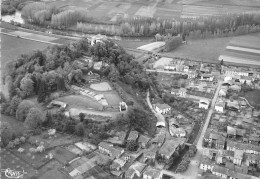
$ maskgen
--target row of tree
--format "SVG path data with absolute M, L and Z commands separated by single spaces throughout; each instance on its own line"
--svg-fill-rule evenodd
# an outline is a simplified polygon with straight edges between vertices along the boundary
M 36 2 L 34 3 L 30 3 L 25 6 L 22 10 L 22 16 L 29 22 L 34 24 L 39 25 L 51 26 L 55 28 L 62 28 L 69 27 L 74 25 L 78 22 L 89 22 L 93 19 L 87 16 L 87 12 L 82 10 L 65 10 L 63 11 L 58 8 L 55 6 L 40 2 Z

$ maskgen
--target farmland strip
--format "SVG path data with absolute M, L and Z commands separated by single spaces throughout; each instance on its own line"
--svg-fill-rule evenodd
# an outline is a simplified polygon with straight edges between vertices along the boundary
M 248 48 L 239 47 L 231 46 L 227 46 L 226 49 L 235 50 L 233 51 L 238 51 L 247 52 L 255 54 L 260 54 L 260 50 Z
M 237 47 L 248 48 L 253 49 L 260 50 L 260 47 L 254 46 L 256 47 L 249 47 L 244 45 L 240 45 L 231 43 L 228 45 Z
M 255 65 L 259 65 L 260 67 L 260 61 L 256 61 L 248 59 L 238 58 L 230 56 L 222 55 L 219 57 L 219 60 L 223 60 L 222 59 L 226 62 L 228 62 L 242 64 Z

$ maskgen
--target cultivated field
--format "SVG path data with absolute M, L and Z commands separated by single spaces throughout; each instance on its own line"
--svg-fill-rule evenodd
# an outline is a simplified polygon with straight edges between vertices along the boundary
M 237 13 L 255 11 L 259 10 L 260 5 L 258 0 L 248 0 L 250 1 L 242 0 L 215 0 L 217 1 L 209 0 L 151 0 L 147 1 L 143 0 L 132 1 L 128 0 L 113 0 L 109 1 L 99 0 L 58 0 L 56 1 L 49 1 L 50 4 L 54 4 L 62 8 L 71 9 L 80 8 L 86 10 L 90 16 L 103 21 L 109 21 L 113 22 L 117 17 L 131 17 L 135 16 L 152 17 L 162 17 L 171 19 L 175 18 L 186 17 L 192 17 L 214 15 L 220 15 L 230 13 Z
M 260 67 L 260 35 L 259 33 L 257 34 L 253 34 L 242 36 L 234 37 L 230 42 L 223 53 L 218 60 L 222 60 L 226 62 L 233 63 L 248 65 L 259 65 Z

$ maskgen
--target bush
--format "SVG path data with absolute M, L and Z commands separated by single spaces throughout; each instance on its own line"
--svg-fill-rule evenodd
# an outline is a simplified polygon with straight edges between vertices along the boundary
M 9 128 L 6 128 L 2 130 L 1 135 L 1 140 L 4 146 L 5 146 L 13 139 L 14 135 L 13 131 Z
M 182 44 L 182 38 L 180 36 L 177 36 L 173 37 L 169 38 L 171 39 L 166 40 L 165 49 L 166 53 L 167 52 L 171 51 L 175 49 Z
M 76 134 L 76 135 L 80 136 L 84 136 L 84 127 L 83 123 L 78 123 L 75 128 Z
M 127 150 L 132 151 L 136 151 L 138 149 L 138 145 L 137 141 L 131 140 L 127 142 Z

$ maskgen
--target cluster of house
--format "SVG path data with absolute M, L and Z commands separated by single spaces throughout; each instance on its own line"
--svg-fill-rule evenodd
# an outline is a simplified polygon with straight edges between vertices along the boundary
M 110 167 L 110 170 L 112 174 L 118 177 L 124 178 L 131 179 L 135 177 L 147 179 L 162 179 L 162 174 L 160 170 L 150 165 L 152 163 L 156 160 L 156 155 L 161 155 L 165 160 L 169 160 L 172 155 L 176 152 L 184 147 L 184 143 L 185 139 L 181 138 L 172 140 L 165 141 L 165 130 L 162 130 L 157 134 L 155 138 L 151 138 L 145 135 L 140 134 L 136 131 L 131 131 L 127 137 L 127 141 L 137 141 L 139 145 L 139 149 L 135 152 L 129 152 L 124 150 L 124 149 L 107 142 L 103 142 L 99 143 L 98 148 L 100 153 L 107 155 L 113 161 Z
M 208 82 L 196 80 L 189 80 L 187 86 L 184 88 L 172 88 L 170 93 L 178 97 L 184 98 L 188 97 L 192 98 L 192 96 L 198 96 L 208 98 L 212 98 L 214 94 L 215 90 L 215 84 L 212 82 Z
M 210 81 L 212 82 L 216 77 L 220 75 L 220 73 L 216 68 L 216 66 L 211 67 L 213 66 L 205 65 L 206 64 L 185 60 L 178 60 L 172 59 L 172 61 L 168 64 L 164 65 L 164 70 L 167 71 L 173 71 L 178 72 L 182 74 L 187 74 L 189 79 L 191 79 L 198 78 L 199 80 L 206 81 Z
M 226 66 L 222 66 L 222 73 L 226 74 L 225 75 L 225 76 L 238 77 L 243 77 L 241 76 L 247 77 L 245 76 L 249 77 L 260 78 L 260 70 L 254 69 L 243 67 Z
M 206 171 L 211 171 L 213 175 L 216 175 L 222 178 L 234 178 L 238 179 L 251 178 L 248 174 L 252 172 L 256 171 L 256 167 L 260 167 L 260 155 L 259 146 L 257 147 L 253 147 L 252 145 L 248 144 L 242 144 L 234 142 L 230 140 L 228 140 L 226 146 L 226 150 L 222 149 L 214 150 L 216 149 L 205 149 L 203 157 L 200 163 L 200 169 Z
M 253 114 L 258 117 L 259 113 L 257 110 L 254 114 L 251 110 L 251 112 L 242 113 L 241 116 L 238 115 L 237 118 L 235 112 L 231 111 L 231 113 L 235 113 L 231 116 L 226 116 L 223 114 L 215 114 L 211 122 L 210 126 L 207 130 L 204 136 L 204 140 L 206 144 L 210 149 L 212 155 L 209 157 L 204 157 L 199 167 L 203 170 L 209 170 L 215 175 L 219 176 L 223 178 L 237 178 L 242 179 L 245 174 L 251 174 L 257 170 L 255 169 L 260 167 L 260 131 L 258 127 L 260 127 L 252 123 L 250 124 L 245 120 L 247 117 L 252 118 L 249 114 Z M 222 127 L 226 128 L 225 130 L 221 129 L 221 125 Z M 240 117 L 242 120 L 239 122 Z M 223 126 L 223 124 L 227 125 L 228 126 Z M 244 127 L 238 127 L 239 125 Z M 216 165 L 218 164 L 222 165 L 222 166 Z M 224 165 L 226 167 L 221 167 Z
M 80 93 L 80 94 L 91 98 L 95 100 L 104 106 L 108 106 L 107 100 L 105 98 L 103 94 L 96 94 L 95 92 L 88 89 L 83 88 L 73 85 L 71 85 L 71 88 L 76 91 Z

